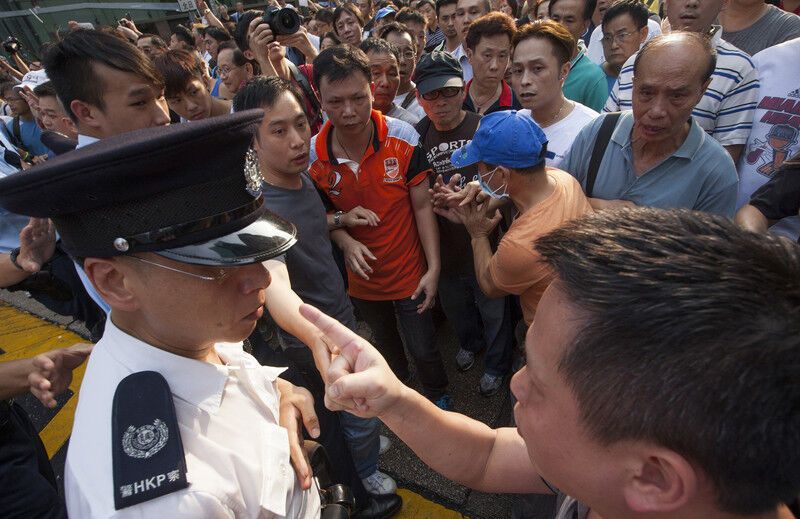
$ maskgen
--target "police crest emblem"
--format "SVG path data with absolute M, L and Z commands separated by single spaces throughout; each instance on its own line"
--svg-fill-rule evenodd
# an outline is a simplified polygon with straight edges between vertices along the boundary
M 122 442 L 123 450 L 127 455 L 134 458 L 145 459 L 150 458 L 158 452 L 167 444 L 169 437 L 169 430 L 166 424 L 160 419 L 155 419 L 152 425 L 148 424 L 137 427 L 130 425 L 123 434 Z

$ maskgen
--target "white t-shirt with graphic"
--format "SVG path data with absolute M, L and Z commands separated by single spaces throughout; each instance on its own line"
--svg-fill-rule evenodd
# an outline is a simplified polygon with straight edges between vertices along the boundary
M 800 152 L 800 67 L 797 60 L 800 55 L 800 38 L 765 49 L 752 57 L 758 71 L 760 84 L 753 120 L 753 127 L 737 167 L 740 179 L 737 201 L 737 208 L 747 204 L 755 191 L 773 177 L 775 172 L 785 160 Z M 800 231 L 799 222 L 794 222 L 793 227 Z
M 548 140 L 546 160 L 546 165 L 552 167 L 560 167 L 560 165 L 578 133 L 583 127 L 599 115 L 599 114 L 590 108 L 582 104 L 575 102 L 575 106 L 572 110 L 565 118 L 547 127 L 542 128 Z M 519 112 L 531 116 L 531 110 L 524 109 Z

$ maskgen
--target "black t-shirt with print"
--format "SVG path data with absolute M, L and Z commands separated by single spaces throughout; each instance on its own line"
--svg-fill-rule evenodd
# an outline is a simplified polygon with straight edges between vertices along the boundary
M 420 135 L 420 144 L 432 168 L 431 183 L 440 173 L 446 184 L 455 173 L 461 174 L 461 186 L 477 178 L 478 170 L 476 164 L 459 169 L 451 164 L 451 154 L 471 141 L 482 116 L 472 112 L 467 112 L 464 119 L 455 129 L 440 133 L 426 116 L 416 127 Z M 442 217 L 438 217 L 440 233 L 442 275 L 468 274 L 474 272 L 472 251 L 469 235 L 463 225 L 453 223 Z

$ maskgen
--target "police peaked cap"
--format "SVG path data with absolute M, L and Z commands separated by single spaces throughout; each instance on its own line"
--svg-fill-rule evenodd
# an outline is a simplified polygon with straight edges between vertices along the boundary
M 0 205 L 12 213 L 52 219 L 60 235 L 64 250 L 74 257 L 109 257 L 140 252 L 153 252 L 176 261 L 205 265 L 242 265 L 259 262 L 282 254 L 295 243 L 296 227 L 266 209 L 260 192 L 261 176 L 245 174 L 245 156 L 263 116 L 262 110 L 252 110 L 196 122 L 140 130 L 112 137 L 50 160 L 25 172 L 20 172 L 0 180 Z

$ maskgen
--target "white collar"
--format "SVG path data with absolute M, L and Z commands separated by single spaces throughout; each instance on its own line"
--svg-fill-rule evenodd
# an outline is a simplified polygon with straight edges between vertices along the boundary
M 98 345 L 118 362 L 133 372 L 150 370 L 162 374 L 169 384 L 173 395 L 211 414 L 215 414 L 221 404 L 224 389 L 231 370 L 241 369 L 248 370 L 259 370 L 260 374 L 268 380 L 273 382 L 286 368 L 261 367 L 254 358 L 243 351 L 243 343 L 216 343 L 215 348 L 221 359 L 226 362 L 225 366 L 187 358 L 159 349 L 140 340 L 119 329 L 109 317 L 102 338 Z
M 78 142 L 76 148 L 77 149 L 81 148 L 88 145 L 92 144 L 100 140 L 98 138 L 80 134 L 78 136 Z
M 712 33 L 710 40 L 710 44 L 713 48 L 717 48 L 721 44 L 723 40 L 722 35 L 723 37 L 723 30 L 721 26 L 717 25 L 712 25 L 711 28 Z

